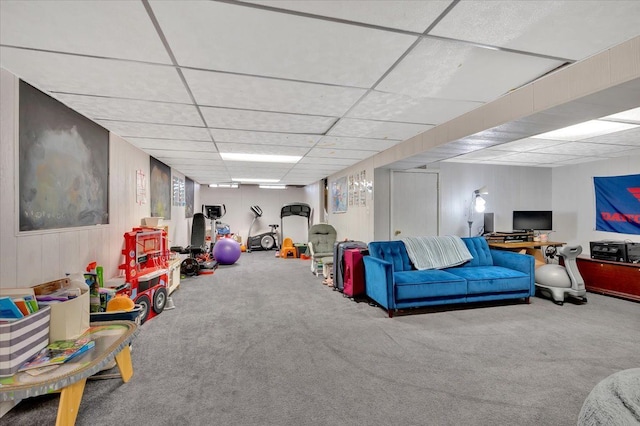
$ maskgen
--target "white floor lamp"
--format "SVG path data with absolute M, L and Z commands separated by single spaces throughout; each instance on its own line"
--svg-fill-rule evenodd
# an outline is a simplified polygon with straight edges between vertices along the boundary
M 473 191 L 471 200 L 469 205 L 468 216 L 468 220 L 467 220 L 469 231 L 469 237 L 473 236 L 472 235 L 472 231 L 473 219 L 474 212 L 484 212 L 485 208 L 485 199 L 481 196 L 489 193 L 486 186 L 480 188 Z

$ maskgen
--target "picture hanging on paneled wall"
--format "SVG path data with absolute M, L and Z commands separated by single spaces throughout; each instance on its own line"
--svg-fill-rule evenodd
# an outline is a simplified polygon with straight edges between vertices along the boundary
M 46 94 L 20 80 L 19 91 L 19 192 L 19 231 L 31 231 L 86 226 L 109 223 L 109 132 Z
M 348 197 L 348 193 L 347 176 L 340 178 L 333 182 L 332 187 L 331 195 L 332 201 L 332 213 L 344 213 L 347 211 Z
M 189 218 L 193 217 L 194 211 L 194 181 L 187 177 L 185 177 L 185 218 Z
M 153 157 L 150 157 L 150 198 L 151 210 L 150 212 L 152 217 L 161 217 L 165 219 L 171 219 L 171 172 L 170 167 L 163 163 Z
M 183 179 L 177 176 L 173 176 L 173 206 L 185 206 L 185 183 Z

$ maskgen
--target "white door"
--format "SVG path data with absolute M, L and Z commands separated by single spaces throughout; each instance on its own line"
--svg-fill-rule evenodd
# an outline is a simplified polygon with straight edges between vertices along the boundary
M 399 239 L 403 237 L 418 236 L 438 236 L 439 224 L 439 206 L 438 173 L 429 171 L 391 171 L 391 226 L 390 233 L 391 239 Z

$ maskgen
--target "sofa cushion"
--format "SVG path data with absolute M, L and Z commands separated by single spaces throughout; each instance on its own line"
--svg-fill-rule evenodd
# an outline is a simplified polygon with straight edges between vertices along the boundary
M 412 266 L 408 257 L 404 243 L 400 241 L 387 241 L 375 242 L 369 242 L 369 247 L 368 247 L 370 256 L 383 260 L 392 264 L 394 272 L 403 271 L 408 271 L 412 270 Z
M 467 289 L 467 285 L 465 280 L 450 273 L 440 270 L 414 270 L 410 271 L 394 272 L 395 294 L 396 300 L 403 300 L 433 298 L 445 296 L 465 296 Z
M 451 274 L 463 278 L 467 281 L 467 294 L 474 294 L 493 293 L 515 291 L 528 291 L 530 288 L 530 277 L 524 273 L 506 268 L 497 266 L 480 266 L 476 267 L 458 267 L 445 270 Z
M 493 266 L 493 259 L 491 255 L 490 249 L 486 240 L 484 237 L 473 237 L 469 238 L 462 238 L 474 259 L 460 266 L 466 267 L 489 266 Z

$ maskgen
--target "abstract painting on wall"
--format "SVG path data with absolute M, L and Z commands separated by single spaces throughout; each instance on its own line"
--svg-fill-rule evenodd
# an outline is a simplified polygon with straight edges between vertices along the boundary
M 150 157 L 150 212 L 152 217 L 161 217 L 165 219 L 171 219 L 171 168 L 153 157 Z
M 20 80 L 19 93 L 19 224 L 19 231 L 32 231 L 105 224 L 109 224 L 109 132 L 46 94 Z

